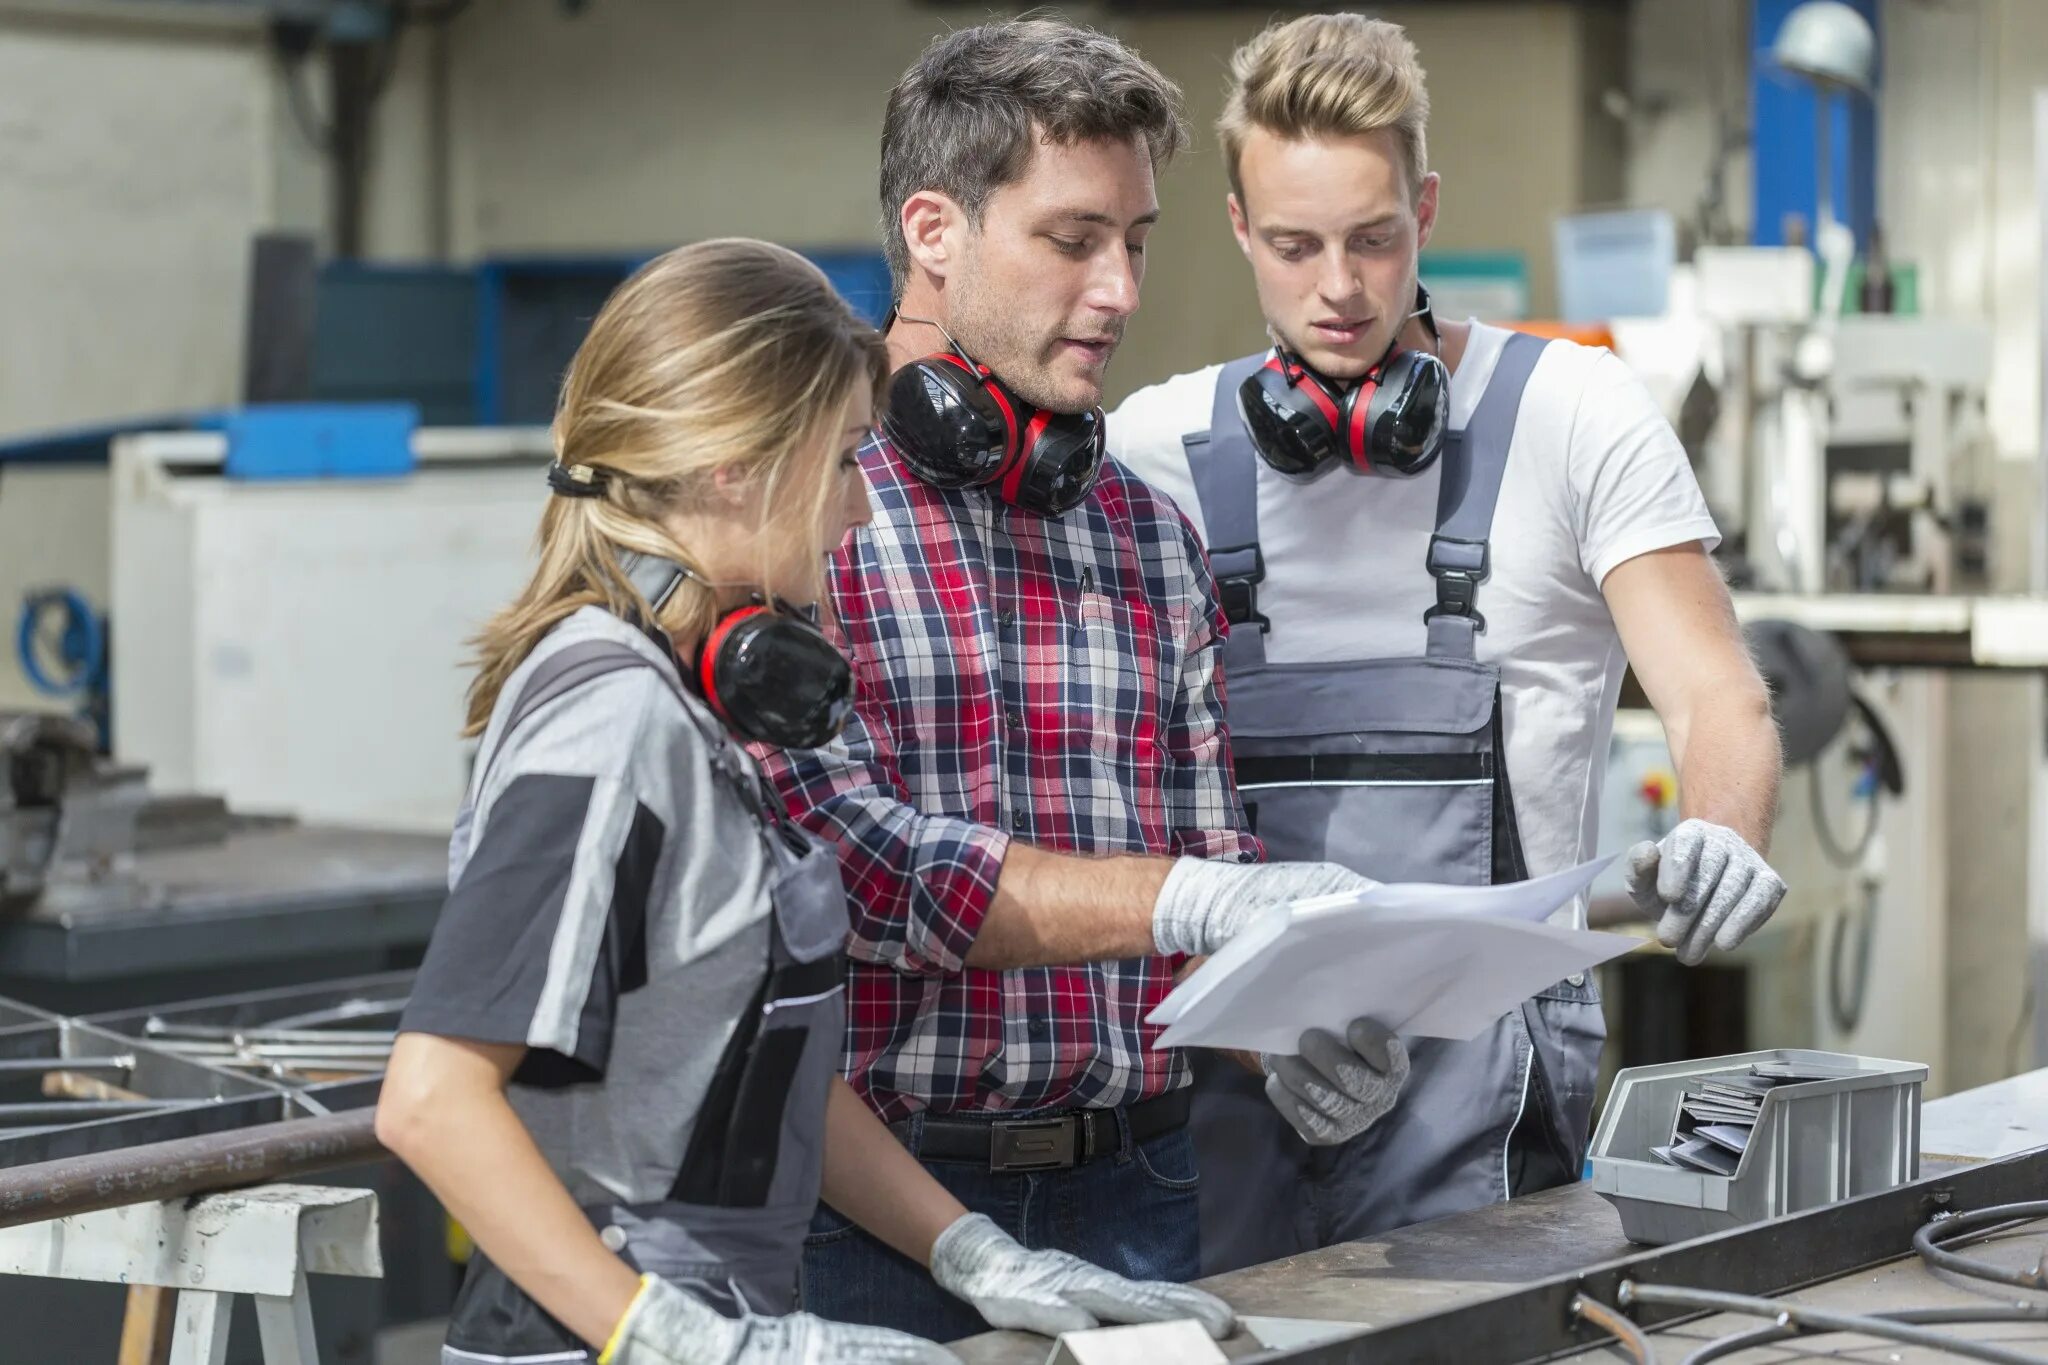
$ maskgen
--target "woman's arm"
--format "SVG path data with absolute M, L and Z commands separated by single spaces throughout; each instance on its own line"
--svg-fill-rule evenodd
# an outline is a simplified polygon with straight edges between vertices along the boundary
M 930 1175 L 844 1081 L 835 1077 L 827 1104 L 822 1194 L 825 1202 L 889 1246 L 923 1265 L 930 1265 L 932 1247 L 939 1234 L 968 1212 L 963 1205 Z
M 392 1051 L 376 1116 L 376 1136 L 425 1182 L 498 1268 L 560 1322 L 593 1347 L 604 1346 L 640 1288 L 639 1274 L 604 1246 L 505 1098 L 504 1087 L 526 1052 L 522 1046 L 478 1043 L 421 1033 L 401 1033 Z

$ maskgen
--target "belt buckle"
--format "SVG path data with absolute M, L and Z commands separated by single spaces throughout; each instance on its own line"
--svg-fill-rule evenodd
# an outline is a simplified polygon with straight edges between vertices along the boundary
M 1076 1163 L 1075 1123 L 1070 1115 L 1034 1120 L 998 1120 L 993 1123 L 990 1138 L 990 1173 L 1018 1173 L 1074 1167 Z

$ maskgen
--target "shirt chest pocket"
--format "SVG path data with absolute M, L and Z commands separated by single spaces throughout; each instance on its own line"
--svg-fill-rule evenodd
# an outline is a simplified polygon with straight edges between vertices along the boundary
M 1163 738 L 1177 698 L 1181 663 L 1178 645 L 1165 616 L 1148 601 L 1089 591 L 1072 602 L 1073 619 L 1065 635 L 1061 672 L 1070 724 L 1087 731 L 1090 749 L 1145 768 L 1164 761 Z

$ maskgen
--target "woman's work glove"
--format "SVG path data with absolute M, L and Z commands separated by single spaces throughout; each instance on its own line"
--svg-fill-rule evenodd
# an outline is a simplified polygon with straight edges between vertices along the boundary
M 972 1305 L 993 1327 L 1028 1330 L 1047 1336 L 1096 1327 L 1102 1323 L 1137 1323 L 1193 1318 L 1218 1340 L 1234 1329 L 1235 1315 L 1223 1301 L 1202 1291 L 1174 1283 L 1131 1281 L 1059 1250 L 1027 1250 L 983 1214 L 968 1214 L 955 1221 L 935 1240 L 931 1271 L 939 1285 Z
M 961 1365 L 957 1356 L 936 1343 L 890 1330 L 832 1322 L 804 1313 L 728 1318 L 680 1288 L 651 1275 L 643 1277 L 641 1287 L 598 1359 L 600 1365 Z

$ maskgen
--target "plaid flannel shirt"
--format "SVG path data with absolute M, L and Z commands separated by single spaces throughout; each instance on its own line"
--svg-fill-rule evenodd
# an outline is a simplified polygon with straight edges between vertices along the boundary
M 847 1075 L 884 1121 L 933 1112 L 1115 1106 L 1153 1097 L 1186 1082 L 1181 1055 L 1149 1048 L 1158 1032 L 1143 1021 L 1170 989 L 1181 960 L 1162 957 L 992 972 L 963 964 L 991 903 L 1010 838 L 1058 852 L 1258 859 L 1230 773 L 1218 660 L 1225 623 L 1194 531 L 1167 501 L 1111 461 L 1087 502 L 1056 520 L 1021 511 L 980 490 L 948 492 L 921 483 L 881 439 L 861 451 L 876 516 L 832 561 L 834 627 L 856 673 L 856 717 L 828 750 L 756 752 L 798 821 L 838 844 L 851 910 Z

